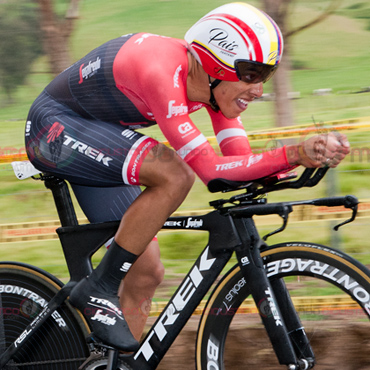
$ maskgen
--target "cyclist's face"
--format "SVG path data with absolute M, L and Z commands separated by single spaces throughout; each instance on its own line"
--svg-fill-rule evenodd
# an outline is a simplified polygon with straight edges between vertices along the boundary
M 238 117 L 241 113 L 247 109 L 249 103 L 255 99 L 262 96 L 263 90 L 263 83 L 251 84 L 241 81 L 236 82 L 222 81 L 214 91 L 214 95 L 222 113 L 228 118 L 234 118 Z

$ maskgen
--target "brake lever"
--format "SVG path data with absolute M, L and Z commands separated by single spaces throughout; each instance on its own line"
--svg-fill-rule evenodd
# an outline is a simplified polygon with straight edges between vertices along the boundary
M 352 210 L 352 216 L 347 220 L 337 225 L 333 228 L 336 231 L 338 231 L 339 228 L 345 225 L 354 221 L 356 217 L 358 209 L 358 204 L 357 204 L 349 208 L 353 209 Z
M 265 235 L 262 239 L 265 241 L 271 236 L 272 236 L 285 230 L 286 227 L 288 222 L 289 214 L 290 213 L 292 212 L 292 206 L 288 205 L 286 205 L 281 213 L 277 214 L 283 219 L 283 225 L 279 228 Z

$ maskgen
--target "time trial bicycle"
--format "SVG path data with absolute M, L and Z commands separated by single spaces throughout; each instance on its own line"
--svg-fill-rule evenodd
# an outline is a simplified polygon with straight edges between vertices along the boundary
M 199 324 L 195 349 L 195 368 L 205 370 L 231 369 L 227 364 L 227 339 L 232 321 L 245 300 L 251 295 L 258 310 L 260 319 L 269 339 L 276 355 L 277 364 L 290 370 L 312 369 L 320 360 L 310 342 L 312 333 L 306 332 L 290 294 L 292 279 L 313 279 L 336 287 L 353 302 L 367 320 L 370 314 L 370 271 L 355 259 L 336 249 L 308 242 L 290 242 L 269 246 L 260 236 L 253 218 L 257 215 L 280 215 L 284 225 L 267 236 L 284 230 L 295 205 L 307 205 L 333 207 L 342 206 L 352 211 L 351 217 L 336 227 L 355 220 L 359 201 L 353 196 L 330 197 L 298 201 L 267 203 L 265 194 L 273 191 L 315 186 L 325 175 L 327 169 L 306 169 L 297 180 L 290 174 L 257 180 L 249 183 L 234 182 L 218 179 L 210 182 L 209 191 L 216 192 L 240 191 L 229 198 L 212 201 L 213 212 L 198 216 L 169 217 L 162 229 L 181 230 L 202 230 L 209 233 L 208 243 L 142 341 L 136 353 L 120 354 L 117 350 L 97 341 L 81 313 L 69 304 L 68 297 L 74 285 L 92 271 L 91 257 L 117 230 L 119 221 L 79 225 L 66 181 L 41 173 L 32 177 L 43 181 L 52 192 L 61 224 L 57 230 L 70 276 L 69 282 L 64 284 L 54 276 L 40 268 L 23 263 L 5 261 L 0 263 L 0 369 L 95 370 L 144 370 L 155 369 L 202 300 L 209 293 Z M 248 343 L 240 340 L 237 344 L 249 358 L 255 354 L 248 351 Z M 14 166 L 18 178 L 25 178 L 25 164 Z M 235 253 L 237 264 L 224 274 L 224 268 Z M 338 368 L 334 352 L 327 369 Z M 262 360 L 258 365 L 249 368 L 265 368 Z M 182 369 L 189 364 L 179 365 Z

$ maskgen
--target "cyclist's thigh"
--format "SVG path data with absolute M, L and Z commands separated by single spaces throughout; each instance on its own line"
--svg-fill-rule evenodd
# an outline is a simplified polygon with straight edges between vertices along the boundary
M 130 186 L 126 185 L 113 187 L 96 187 L 79 185 L 71 183 L 72 188 L 81 208 L 89 221 L 95 223 L 109 221 L 120 220 L 127 209 L 141 192 L 140 186 Z
M 141 163 L 152 147 L 158 144 L 157 141 L 142 134 L 128 129 L 119 124 L 84 118 L 65 106 L 57 102 L 44 92 L 35 102 L 30 111 L 26 132 L 26 145 L 28 156 L 35 167 L 41 171 L 49 172 L 76 184 L 94 186 L 122 186 L 123 184 L 138 185 L 138 180 Z

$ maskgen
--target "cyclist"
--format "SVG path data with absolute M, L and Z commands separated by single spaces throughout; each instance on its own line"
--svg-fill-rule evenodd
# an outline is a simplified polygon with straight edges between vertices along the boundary
M 281 60 L 283 48 L 282 35 L 276 23 L 265 13 L 245 3 L 230 3 L 213 10 L 191 27 L 182 40 L 147 33 L 129 34 L 107 42 L 88 54 L 54 79 L 34 102 L 30 110 L 26 128 L 26 145 L 29 158 L 36 168 L 56 175 L 69 181 L 83 210 L 92 223 L 123 218 L 111 246 L 92 275 L 82 280 L 71 292 L 70 302 L 85 313 L 96 336 L 106 343 L 122 350 L 130 351 L 135 350 L 146 320 L 146 316 L 124 314 L 153 296 L 155 289 L 164 276 L 155 235 L 166 220 L 181 204 L 192 187 L 196 173 L 206 185 L 212 179 L 221 177 L 232 180 L 251 180 L 289 170 L 298 165 L 308 167 L 337 166 L 349 151 L 349 144 L 345 136 L 331 134 L 314 136 L 296 145 L 286 146 L 259 154 L 253 154 L 239 116 L 254 99 L 261 97 L 264 83 L 274 74 Z M 207 109 L 223 156 L 218 156 L 188 115 L 203 107 Z M 175 151 L 135 130 L 157 124 Z M 140 185 L 145 188 L 141 193 Z

